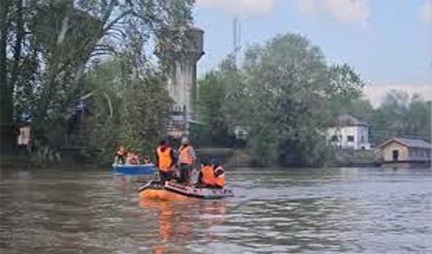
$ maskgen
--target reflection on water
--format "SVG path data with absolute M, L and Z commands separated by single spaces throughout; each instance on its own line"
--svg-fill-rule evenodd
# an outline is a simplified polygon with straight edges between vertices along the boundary
M 165 253 L 166 249 L 178 252 L 190 252 L 181 246 L 185 243 L 191 242 L 197 239 L 201 239 L 201 241 L 210 241 L 216 239 L 221 238 L 207 231 L 211 226 L 223 223 L 225 212 L 225 201 L 214 201 L 190 200 L 189 202 L 177 203 L 168 202 L 153 200 L 140 200 L 139 205 L 144 209 L 152 212 L 155 216 L 159 230 L 159 234 L 152 235 L 152 241 L 159 244 L 153 247 L 154 253 Z
M 228 173 L 229 186 L 233 188 L 236 197 L 225 200 L 190 200 L 186 202 L 165 202 L 139 199 L 136 191 L 137 183 L 115 179 L 108 171 L 3 171 L 1 175 L 0 196 L 1 206 L 0 253 L 237 253 L 256 253 L 260 252 L 279 253 L 299 252 L 318 253 L 360 252 L 369 253 L 403 253 L 407 252 L 424 253 L 432 250 L 431 201 L 431 170 L 397 170 L 341 168 L 334 169 L 267 170 L 238 169 Z

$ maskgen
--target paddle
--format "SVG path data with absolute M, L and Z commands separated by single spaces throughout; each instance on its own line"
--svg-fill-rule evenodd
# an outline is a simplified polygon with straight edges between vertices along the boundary
M 153 183 L 153 180 L 151 180 L 149 181 L 144 185 L 142 186 L 138 189 L 138 192 L 140 192 L 146 188 Z
M 146 188 L 154 182 L 160 182 L 159 171 L 156 167 L 155 165 L 155 171 L 153 175 L 153 179 L 150 180 L 145 184 L 139 188 L 137 192 L 140 192 Z

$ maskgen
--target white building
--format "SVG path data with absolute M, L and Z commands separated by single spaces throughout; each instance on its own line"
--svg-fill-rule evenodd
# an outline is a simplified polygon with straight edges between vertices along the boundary
M 351 115 L 347 114 L 342 114 L 344 115 L 339 116 L 335 122 L 327 130 L 327 139 L 329 143 L 337 147 L 344 149 L 352 149 L 356 150 L 365 149 L 372 149 L 368 139 L 369 133 L 368 124 L 359 120 Z

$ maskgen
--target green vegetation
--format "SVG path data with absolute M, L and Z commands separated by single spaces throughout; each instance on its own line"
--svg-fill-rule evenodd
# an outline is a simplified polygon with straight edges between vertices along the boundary
M 390 92 L 380 107 L 375 110 L 367 100 L 362 99 L 362 90 L 364 83 L 358 74 L 347 64 L 328 66 L 320 49 L 301 36 L 293 34 L 279 35 L 263 45 L 256 45 L 246 50 L 241 68 L 237 68 L 231 56 L 221 63 L 218 69 L 207 74 L 199 83 L 199 108 L 201 119 L 205 126 L 202 139 L 220 141 L 232 134 L 233 126 L 243 126 L 249 130 L 248 148 L 249 152 L 259 165 L 317 166 L 333 160 L 336 155 L 331 147 L 326 145 L 325 136 L 326 126 L 341 113 L 349 113 L 370 123 L 371 142 L 378 144 L 391 135 L 414 135 L 429 140 L 430 136 L 431 103 L 422 101 L 417 95 L 409 101 L 408 95 L 398 92 Z
M 388 92 L 379 108 L 373 111 L 370 117 L 371 127 L 371 132 L 373 140 L 378 143 L 382 141 L 389 136 L 396 135 L 423 139 L 431 142 L 431 119 L 432 101 L 424 101 L 419 95 L 415 95 L 410 98 L 408 94 L 400 91 L 391 90 L 393 91 Z
M 152 147 L 165 133 L 171 102 L 164 85 L 175 59 L 183 57 L 182 47 L 189 45 L 182 28 L 192 23 L 191 10 L 194 0 L 173 1 L 157 0 L 108 0 L 94 1 L 4 0 L 0 6 L 0 25 L 1 145 L 2 151 L 11 151 L 16 135 L 14 128 L 25 122 L 30 122 L 33 136 L 32 153 L 33 159 L 42 164 L 46 161 L 60 161 L 63 150 L 68 147 L 77 153 L 76 160 L 107 162 L 111 160 L 113 151 L 120 142 L 143 154 L 149 154 Z M 325 127 L 340 113 L 349 113 L 369 122 L 372 142 L 377 143 L 393 134 L 415 136 L 430 140 L 431 102 L 426 102 L 417 96 L 410 98 L 404 93 L 392 91 L 379 108 L 373 109 L 369 102 L 362 99 L 363 81 L 353 68 L 346 64 L 329 66 L 321 50 L 302 36 L 294 34 L 278 35 L 264 44 L 251 46 L 246 51 L 238 67 L 231 55 L 221 62 L 218 68 L 208 73 L 199 83 L 198 98 L 195 102 L 203 128 L 199 130 L 198 145 L 233 147 L 234 128 L 238 126 L 246 128 L 249 134 L 247 149 L 259 165 L 294 165 L 309 166 L 322 165 L 334 155 L 325 142 Z M 148 52 L 149 41 L 155 39 L 159 42 L 156 52 L 158 62 L 150 61 Z
M 46 0 L 28 1 L 4 0 L 1 5 L 0 26 L 1 127 L 2 151 L 11 151 L 15 138 L 14 127 L 25 121 L 31 121 L 33 139 L 33 155 L 48 155 L 47 159 L 54 158 L 63 147 L 75 147 L 80 155 L 99 161 L 111 158 L 118 141 L 124 141 L 132 149 L 148 153 L 150 144 L 163 134 L 163 127 L 170 104 L 164 85 L 168 58 L 161 58 L 159 63 L 151 63 L 145 50 L 150 40 L 163 41 L 168 48 L 173 48 L 184 41 L 178 34 L 166 33 L 173 28 L 179 28 L 191 23 L 191 9 L 194 1 L 135 0 L 125 1 L 112 0 L 92 1 L 50 1 Z

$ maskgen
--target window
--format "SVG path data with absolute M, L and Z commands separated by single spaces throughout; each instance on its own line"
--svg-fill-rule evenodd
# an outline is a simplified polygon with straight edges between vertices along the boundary
M 331 141 L 335 142 L 333 141 L 338 141 L 338 137 L 335 135 L 334 134 L 331 138 Z
M 364 136 L 362 134 L 361 139 L 362 144 L 364 141 Z
M 347 137 L 347 141 L 350 142 L 354 142 L 354 136 L 350 135 L 348 136 Z

